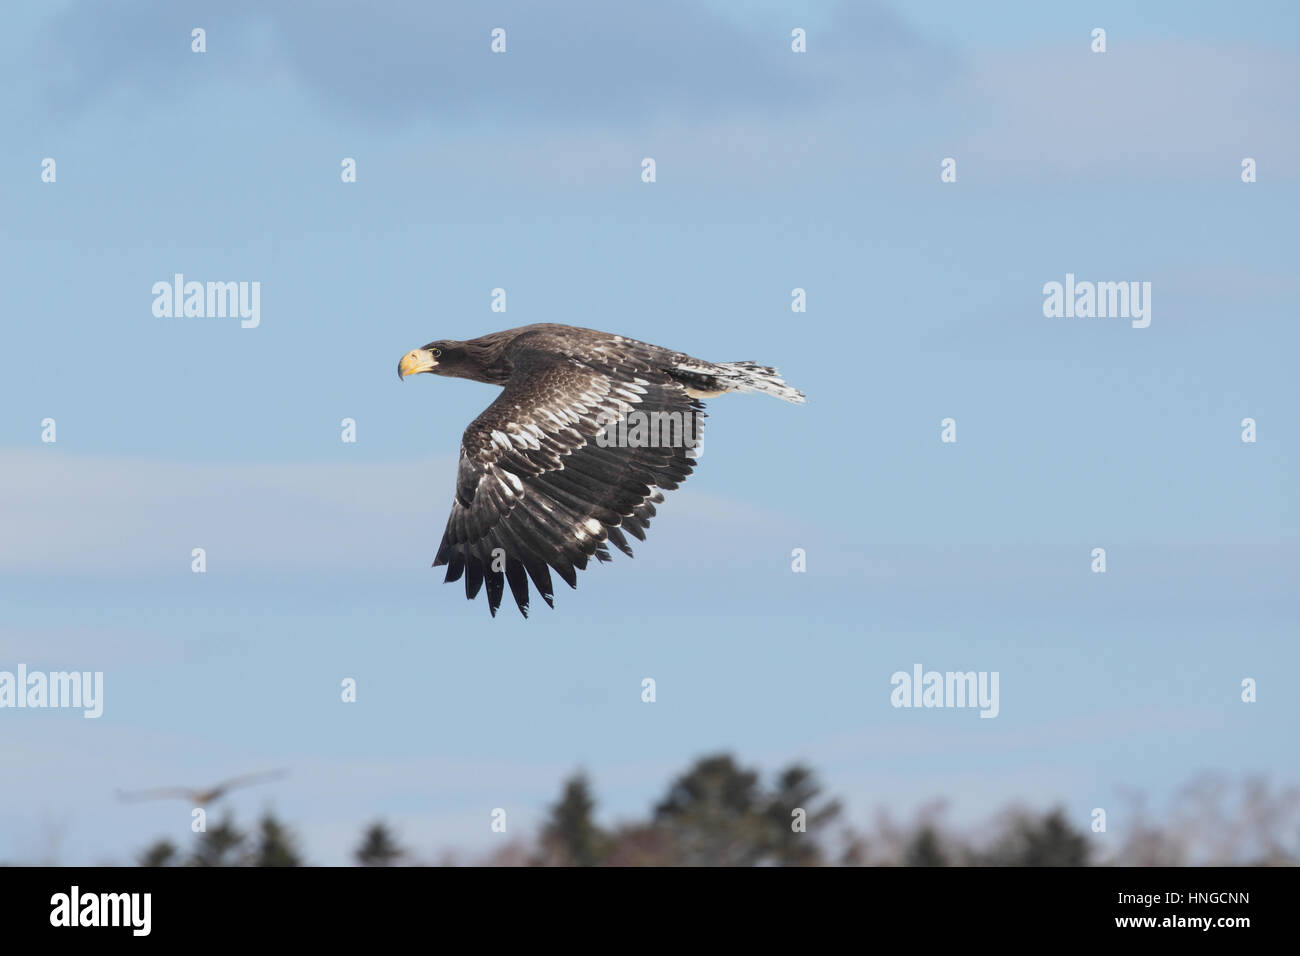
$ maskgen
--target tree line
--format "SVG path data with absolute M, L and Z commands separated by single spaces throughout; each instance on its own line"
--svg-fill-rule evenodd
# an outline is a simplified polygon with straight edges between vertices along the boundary
M 983 825 L 961 831 L 945 824 L 943 803 L 923 807 L 907 822 L 879 810 L 873 826 L 862 830 L 846 821 L 842 801 L 827 796 L 813 771 L 797 763 L 775 774 L 770 781 L 725 753 L 701 758 L 672 781 L 644 818 L 603 827 L 596 819 L 597 802 L 588 777 L 580 771 L 564 781 L 537 834 L 526 840 L 514 838 L 482 857 L 461 859 L 447 850 L 433 860 L 402 843 L 397 833 L 381 819 L 365 827 L 351 856 L 361 866 L 446 864 L 560 866 L 888 866 L 1295 865 L 1300 862 L 1300 789 L 1273 790 L 1264 780 L 1249 779 L 1236 786 L 1218 775 L 1201 776 L 1184 787 L 1168 810 L 1154 817 L 1135 799 L 1122 812 L 1124 824 L 1115 834 L 1097 830 L 1094 820 L 1075 821 L 1060 807 L 1040 811 L 1010 806 Z M 188 855 L 167 839 L 157 841 L 137 856 L 141 866 L 306 866 L 304 854 L 290 828 L 268 811 L 246 832 L 228 815 L 199 836 Z

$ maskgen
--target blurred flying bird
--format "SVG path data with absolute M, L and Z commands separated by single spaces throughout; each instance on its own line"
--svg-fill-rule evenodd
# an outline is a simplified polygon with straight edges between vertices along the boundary
M 158 799 L 183 799 L 199 807 L 214 802 L 232 790 L 282 778 L 288 774 L 284 769 L 245 775 L 232 778 L 205 789 L 195 789 L 180 787 L 166 787 L 140 791 L 129 792 L 117 791 L 117 798 L 124 802 L 134 802 Z

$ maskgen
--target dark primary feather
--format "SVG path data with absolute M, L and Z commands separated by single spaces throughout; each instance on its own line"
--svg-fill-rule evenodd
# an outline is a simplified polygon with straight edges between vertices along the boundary
M 453 507 L 433 566 L 447 566 L 446 581 L 464 580 L 467 597 L 472 599 L 486 586 L 490 613 L 495 615 L 507 587 L 525 617 L 530 604 L 529 579 L 547 605 L 553 605 L 552 571 L 574 589 L 578 572 L 592 559 L 610 561 L 609 544 L 631 557 L 627 533 L 641 541 L 664 491 L 674 489 L 693 472 L 693 453 L 681 442 L 672 447 L 601 447 L 595 440 L 604 423 L 627 411 L 680 413 L 692 421 L 703 418 L 703 403 L 691 397 L 669 369 L 687 356 L 624 338 L 563 326 L 535 326 L 504 333 L 475 359 L 495 375 L 508 368 L 502 393 L 463 433 Z

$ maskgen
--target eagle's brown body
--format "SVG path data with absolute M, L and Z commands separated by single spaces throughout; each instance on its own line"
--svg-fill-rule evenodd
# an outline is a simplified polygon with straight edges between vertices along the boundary
M 548 604 L 554 604 L 549 570 L 554 569 L 572 588 L 590 558 L 609 561 L 606 541 L 631 556 L 625 532 L 641 540 L 662 496 L 690 475 L 704 407 L 700 399 L 733 390 L 764 391 L 791 402 L 803 402 L 803 395 L 783 383 L 774 369 L 748 363 L 713 363 L 618 335 L 563 325 L 540 324 L 494 333 L 467 341 L 439 340 L 407 354 L 399 365 L 399 376 L 427 372 L 504 386 L 502 393 L 464 432 L 452 511 L 434 564 L 448 566 L 446 581 L 465 577 L 467 597 L 472 599 L 486 582 L 491 613 L 495 614 L 507 583 L 522 613 L 527 614 L 529 577 Z M 625 439 L 630 421 L 688 423 L 680 441 L 645 443 Z

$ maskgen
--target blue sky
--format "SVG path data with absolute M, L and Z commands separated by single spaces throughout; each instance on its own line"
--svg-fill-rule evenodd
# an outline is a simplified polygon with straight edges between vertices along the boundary
M 136 4 L 51 4 L 6 11 L 0 46 L 2 257 L 8 303 L 0 373 L 0 666 L 105 671 L 105 716 L 0 710 L 0 860 L 123 861 L 156 836 L 189 842 L 187 807 L 116 804 L 113 789 L 208 781 L 262 767 L 290 767 L 288 780 L 231 800 L 244 818 L 268 803 L 295 825 L 314 862 L 343 863 L 364 821 L 385 815 L 420 852 L 490 850 L 489 811 L 507 807 L 511 835 L 527 835 L 572 768 L 589 769 L 607 822 L 641 814 L 691 758 L 725 748 L 766 769 L 809 761 L 858 821 L 944 796 L 957 820 L 975 820 L 1010 800 L 1064 804 L 1079 824 L 1134 790 L 1158 803 L 1202 769 L 1294 783 L 1298 611 L 1295 213 L 1300 192 L 1300 16 L 1290 4 L 739 4 L 666 3 L 624 10 L 587 0 L 540 9 L 534 4 Z M 805 407 L 744 395 L 713 401 L 701 470 L 667 501 L 637 557 L 590 570 L 527 621 L 468 602 L 429 567 L 448 514 L 459 434 L 495 394 L 491 386 L 427 377 L 398 384 L 394 364 L 412 346 L 546 320 L 607 329 L 713 359 L 771 362 L 810 397 Z M 913 665 L 1001 673 L 1001 715 L 892 709 L 889 676 Z M 151 286 L 179 271 L 191 279 L 260 281 L 262 323 L 153 317 Z M 1041 288 L 1065 277 L 1152 282 L 1152 323 L 1043 317 Z M 1243 677 L 1259 680 L 1258 704 L 1238 701 Z M 359 702 L 338 702 L 343 677 L 359 680 Z M 507 28 L 508 53 L 487 52 L 494 26 Z M 191 548 L 207 548 L 207 574 L 190 573 Z M 789 52 L 794 26 L 808 29 L 808 53 Z M 1107 574 L 1089 572 L 1092 548 L 1107 548 Z M 190 53 L 191 27 L 207 29 L 207 53 Z M 1259 182 L 1240 182 L 1241 158 L 1257 159 Z M 939 183 L 942 158 L 957 159 L 958 182 Z M 957 444 L 939 442 L 944 417 L 958 420 Z M 358 182 L 340 183 L 342 158 L 357 159 Z M 494 287 L 508 290 L 507 314 L 489 311 Z M 658 182 L 640 182 L 642 157 L 656 158 Z M 1107 54 L 1088 50 L 1096 26 L 1108 30 Z M 791 573 L 791 549 L 807 550 L 808 573 Z M 807 289 L 807 313 L 790 312 L 793 287 Z M 40 182 L 42 158 L 57 160 L 57 183 Z M 340 442 L 342 418 L 357 420 L 357 443 Z M 1258 421 L 1258 442 L 1240 441 L 1242 418 Z M 658 681 L 658 702 L 640 702 L 645 676 Z M 57 444 L 40 442 L 44 418 L 57 420 Z

